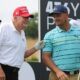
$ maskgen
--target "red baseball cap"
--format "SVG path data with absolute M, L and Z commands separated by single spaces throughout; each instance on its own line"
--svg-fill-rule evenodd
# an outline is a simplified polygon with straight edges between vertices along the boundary
M 34 16 L 31 14 L 29 12 L 26 6 L 23 6 L 16 8 L 13 13 L 13 16 L 20 16 L 25 17 L 29 17 L 33 18 Z

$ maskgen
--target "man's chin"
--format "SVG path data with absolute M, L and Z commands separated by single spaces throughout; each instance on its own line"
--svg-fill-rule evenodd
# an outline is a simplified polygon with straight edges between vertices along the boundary
M 60 26 L 60 24 L 56 24 L 56 26 Z

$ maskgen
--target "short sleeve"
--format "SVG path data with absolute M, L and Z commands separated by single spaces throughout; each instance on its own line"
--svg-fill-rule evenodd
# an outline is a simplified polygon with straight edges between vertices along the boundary
M 50 52 L 51 53 L 53 48 L 51 40 L 50 35 L 46 34 L 44 38 L 45 45 L 43 49 L 41 50 L 44 52 Z

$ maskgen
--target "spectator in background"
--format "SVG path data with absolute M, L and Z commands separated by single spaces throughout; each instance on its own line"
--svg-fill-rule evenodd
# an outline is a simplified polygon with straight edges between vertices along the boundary
M 80 20 L 79 19 L 75 20 L 74 19 L 70 19 L 69 23 L 73 25 L 75 25 L 80 26 Z

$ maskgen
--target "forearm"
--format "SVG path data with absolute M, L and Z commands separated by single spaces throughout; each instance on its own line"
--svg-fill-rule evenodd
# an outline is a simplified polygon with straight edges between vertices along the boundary
M 45 59 L 44 57 L 44 60 L 46 64 L 51 70 L 53 73 L 54 71 L 56 75 L 59 80 L 69 80 L 69 78 L 67 74 L 66 74 L 55 65 L 55 64 L 50 58 L 46 57 Z
M 42 41 L 38 42 L 32 47 L 34 48 L 30 48 L 32 49 L 26 51 L 25 54 L 24 58 L 25 57 L 27 57 L 31 55 L 37 51 L 44 47 L 44 42 Z
M 5 74 L 0 64 L 0 80 L 4 80 L 5 78 Z
M 53 72 L 57 73 L 59 70 L 59 69 L 51 59 L 49 56 L 45 56 L 43 55 L 42 57 L 44 62 Z
M 2 68 L 1 65 L 0 63 L 0 68 Z
M 25 58 L 30 56 L 38 50 L 36 49 L 34 47 L 30 49 L 25 52 L 25 57 L 24 55 Z

